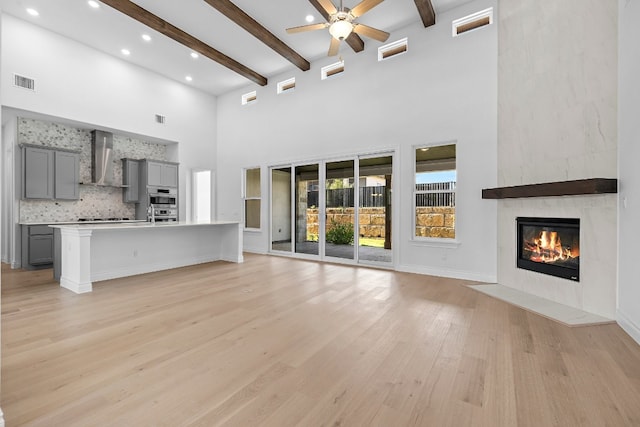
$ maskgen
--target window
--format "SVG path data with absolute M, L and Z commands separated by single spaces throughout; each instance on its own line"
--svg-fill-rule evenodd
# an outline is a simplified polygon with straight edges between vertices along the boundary
M 261 191 L 260 168 L 252 168 L 250 169 L 245 169 L 244 180 L 244 221 L 246 229 L 260 229 L 261 205 Z
M 414 192 L 415 214 L 415 238 L 440 238 L 455 239 L 455 226 L 456 162 L 456 144 L 434 146 L 423 146 L 415 148 L 415 177 Z
M 404 38 L 402 39 L 385 45 L 378 48 L 378 61 L 382 61 L 407 52 L 408 50 L 408 38 Z
M 456 20 L 452 21 L 452 36 L 456 37 L 467 32 L 492 24 L 493 22 L 493 8 L 489 8 Z
M 281 94 L 290 91 L 294 91 L 296 86 L 295 77 L 282 81 L 277 84 L 277 94 Z
M 321 80 L 324 80 L 330 77 L 335 76 L 343 72 L 344 72 L 344 61 L 341 61 L 334 63 L 321 68 Z
M 257 101 L 257 91 L 253 91 L 242 95 L 241 100 L 241 104 L 244 105 L 248 105 L 252 103 Z

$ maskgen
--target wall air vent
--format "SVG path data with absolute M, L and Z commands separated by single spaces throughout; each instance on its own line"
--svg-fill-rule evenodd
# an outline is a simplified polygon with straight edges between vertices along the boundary
M 386 60 L 390 58 L 408 52 L 408 38 L 404 38 L 402 39 L 385 45 L 378 48 L 378 61 Z
M 33 91 L 35 91 L 35 80 L 18 74 L 14 74 L 14 86 L 24 88 Z
M 242 95 L 241 102 L 242 105 L 246 105 L 254 103 L 257 101 L 257 91 L 253 91 Z
M 166 122 L 166 116 L 158 114 L 156 114 L 155 117 L 155 121 L 160 124 L 165 124 Z
M 483 10 L 467 16 L 453 21 L 452 24 L 452 36 L 455 37 L 467 32 L 489 25 L 493 23 L 493 8 L 489 8 L 484 10 Z
M 281 94 L 287 92 L 291 92 L 295 90 L 295 84 L 296 86 L 295 78 L 296 77 L 279 82 L 277 85 L 277 94 Z
M 321 81 L 331 77 L 335 76 L 344 72 L 344 61 L 340 61 L 321 68 Z

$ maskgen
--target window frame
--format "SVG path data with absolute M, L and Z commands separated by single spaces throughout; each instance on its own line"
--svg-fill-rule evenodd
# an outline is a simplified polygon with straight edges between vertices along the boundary
M 457 158 L 458 140 L 451 140 L 432 143 L 417 144 L 412 146 L 413 177 L 412 180 L 412 200 L 411 223 L 412 227 L 410 240 L 414 243 L 431 246 L 442 246 L 447 247 L 451 246 L 455 247 L 459 245 L 457 223 L 457 217 L 458 213 L 457 204 L 457 192 L 458 182 L 457 175 L 458 165 Z M 417 203 L 416 199 L 418 194 L 430 194 L 437 193 L 440 191 L 426 190 L 417 190 L 417 177 L 418 171 L 417 150 L 424 148 L 429 148 L 445 146 L 448 145 L 455 145 L 456 149 L 456 163 L 455 167 L 456 175 L 455 185 L 453 190 L 454 198 L 456 199 L 455 208 L 456 221 L 454 223 L 454 229 L 455 237 L 428 237 L 416 235 L 417 221 Z
M 262 218 L 263 203 L 262 202 L 262 167 L 258 166 L 253 167 L 246 167 L 242 169 L 242 219 L 243 231 L 257 232 L 261 232 L 263 223 Z M 259 227 L 247 227 L 247 201 L 254 200 L 259 201 L 259 211 L 258 213 Z M 258 170 L 258 176 L 259 180 L 258 184 L 259 194 L 258 196 L 247 196 L 248 171 Z

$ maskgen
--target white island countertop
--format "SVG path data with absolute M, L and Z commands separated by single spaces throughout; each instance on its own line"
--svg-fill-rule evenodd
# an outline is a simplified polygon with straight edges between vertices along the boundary
M 216 221 L 200 222 L 184 221 L 162 222 L 133 221 L 129 222 L 101 222 L 74 223 L 70 223 L 48 224 L 51 228 L 68 229 L 97 230 L 122 229 L 150 229 L 157 228 L 180 227 L 197 227 L 217 225 L 239 225 L 239 221 Z
M 200 222 L 180 221 L 182 222 L 156 222 L 57 224 L 48 226 L 55 230 L 54 241 L 56 248 L 54 252 L 54 277 L 59 277 L 61 286 L 77 293 L 91 292 L 93 282 L 216 261 L 243 262 L 242 247 L 242 227 L 238 221 L 222 221 Z M 55 267 L 60 266 L 59 271 Z

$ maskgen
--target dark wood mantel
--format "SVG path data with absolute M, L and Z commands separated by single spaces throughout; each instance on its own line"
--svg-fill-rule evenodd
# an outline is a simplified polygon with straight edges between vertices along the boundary
M 603 178 L 586 179 L 554 182 L 535 184 L 482 189 L 482 199 L 525 198 L 576 195 L 589 195 L 594 194 L 617 193 L 617 179 Z

